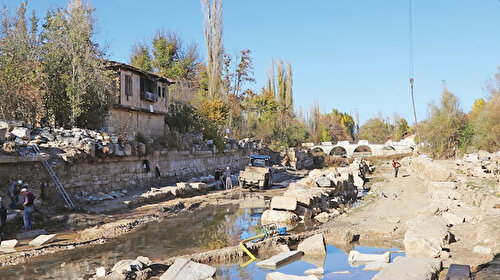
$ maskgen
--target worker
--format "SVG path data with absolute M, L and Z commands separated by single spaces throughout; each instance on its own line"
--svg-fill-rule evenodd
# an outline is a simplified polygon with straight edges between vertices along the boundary
M 221 183 L 222 183 L 221 179 L 222 175 L 222 170 L 220 168 L 216 168 L 214 175 L 215 183 L 216 190 L 219 190 L 221 187 Z
M 33 224 L 31 216 L 34 211 L 34 203 L 35 197 L 32 192 L 28 192 L 27 188 L 22 188 L 21 192 L 24 196 L 24 204 L 23 202 L 24 210 L 23 216 L 24 226 L 24 230 L 26 231 L 33 230 Z
M 23 183 L 23 181 L 22 180 L 18 180 L 14 182 L 9 189 L 8 193 L 11 200 L 10 208 L 13 209 L 17 209 L 18 207 L 19 197 L 21 186 Z
M 231 189 L 232 189 L 231 171 L 231 170 L 229 166 L 228 166 L 224 172 L 224 177 L 226 178 L 225 180 L 226 186 L 226 190 Z
M 395 178 L 397 178 L 399 169 L 401 166 L 401 164 L 399 162 L 392 160 L 392 165 L 395 171 Z

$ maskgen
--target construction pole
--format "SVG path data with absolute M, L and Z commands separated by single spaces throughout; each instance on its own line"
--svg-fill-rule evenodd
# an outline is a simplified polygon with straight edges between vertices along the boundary
M 420 136 L 417 116 L 416 111 L 414 93 L 414 79 L 413 58 L 413 34 L 412 13 L 412 2 L 413 1 L 409 0 L 409 73 L 410 77 L 409 79 L 412 104 L 414 117 L 414 123 L 416 128 L 417 134 L 417 138 L 420 142 Z

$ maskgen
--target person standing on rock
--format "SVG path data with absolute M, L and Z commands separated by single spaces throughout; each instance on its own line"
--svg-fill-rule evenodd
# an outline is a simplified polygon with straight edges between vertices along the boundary
M 226 190 L 231 189 L 232 189 L 231 171 L 231 170 L 229 166 L 228 166 L 224 172 L 225 181 L 226 185 Z
M 398 162 L 394 160 L 392 160 L 392 165 L 395 171 L 395 178 L 397 178 L 399 169 L 401 166 L 402 165 Z
M 8 193 L 11 200 L 10 208 L 12 209 L 16 209 L 18 208 L 19 196 L 22 183 L 23 184 L 22 180 L 18 180 L 14 182 L 9 189 Z
M 24 204 L 23 202 L 24 210 L 23 216 L 24 226 L 24 230 L 26 231 L 33 230 L 33 224 L 31 216 L 34 211 L 34 203 L 35 197 L 33 193 L 32 192 L 28 192 L 27 188 L 22 188 L 21 192 L 24 196 Z

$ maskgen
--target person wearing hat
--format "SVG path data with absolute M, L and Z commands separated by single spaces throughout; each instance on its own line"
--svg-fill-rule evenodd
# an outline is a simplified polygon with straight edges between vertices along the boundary
M 0 196 L 0 241 L 4 239 L 4 234 L 3 229 L 6 224 L 7 213 L 7 209 L 4 206 L 2 202 L 2 198 Z
M 228 166 L 224 172 L 225 181 L 226 185 L 226 190 L 231 189 L 232 189 L 231 171 L 231 170 L 229 166 Z
M 19 197 L 21 185 L 23 184 L 22 180 L 18 180 L 14 182 L 9 189 L 8 193 L 11 200 L 10 208 L 13 209 L 17 209 L 18 207 Z
M 28 192 L 27 188 L 22 188 L 21 192 L 24 196 L 24 204 L 23 202 L 24 210 L 23 216 L 24 226 L 24 231 L 28 231 L 33 229 L 33 224 L 31 216 L 34 211 L 34 203 L 35 197 L 32 192 Z

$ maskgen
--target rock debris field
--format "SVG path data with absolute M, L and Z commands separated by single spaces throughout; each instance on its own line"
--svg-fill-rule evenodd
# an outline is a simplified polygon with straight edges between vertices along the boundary
M 29 263 L 38 256 L 79 247 L 97 246 L 134 231 L 140 232 L 144 225 L 158 220 L 166 221 L 183 213 L 194 213 L 210 205 L 239 204 L 258 204 L 264 210 L 260 224 L 276 224 L 287 229 L 288 235 L 271 235 L 258 242 L 245 244 L 248 249 L 260 259 L 256 266 L 270 269 L 265 279 L 323 279 L 327 266 L 306 271 L 297 271 L 294 275 L 272 270 L 295 260 L 317 255 L 324 256 L 326 244 L 334 245 L 346 252 L 350 261 L 368 262 L 367 268 L 378 271 L 373 279 L 445 279 L 446 274 L 456 273 L 458 265 L 467 265 L 473 279 L 499 279 L 500 225 L 499 154 L 481 153 L 466 155 L 463 159 L 439 161 L 420 156 L 403 158 L 399 176 L 395 179 L 390 160 L 379 160 L 374 164 L 364 161 L 356 161 L 348 167 L 313 170 L 306 176 L 289 184 L 287 188 L 274 188 L 264 191 L 236 188 L 225 191 L 214 191 L 211 183 L 183 183 L 176 186 L 153 189 L 143 194 L 123 194 L 123 208 L 114 214 L 81 213 L 76 219 L 90 222 L 72 228 L 70 233 L 43 234 L 35 243 L 32 239 L 5 242 L 12 247 L 0 256 L 2 266 Z M 112 268 L 104 265 L 96 268 L 93 274 L 83 279 L 174 279 L 223 279 L 217 267 L 224 263 L 244 263 L 249 259 L 236 243 L 222 248 L 211 250 L 200 248 L 197 253 L 178 255 L 167 255 L 163 258 L 151 259 L 147 256 L 138 256 L 134 259 L 119 260 Z M 406 254 L 389 262 L 389 254 L 363 254 L 353 250 L 353 244 L 383 248 L 398 248 Z M 358 192 L 370 188 L 360 203 L 352 204 Z M 300 231 L 293 230 L 296 225 L 303 223 L 315 225 Z

